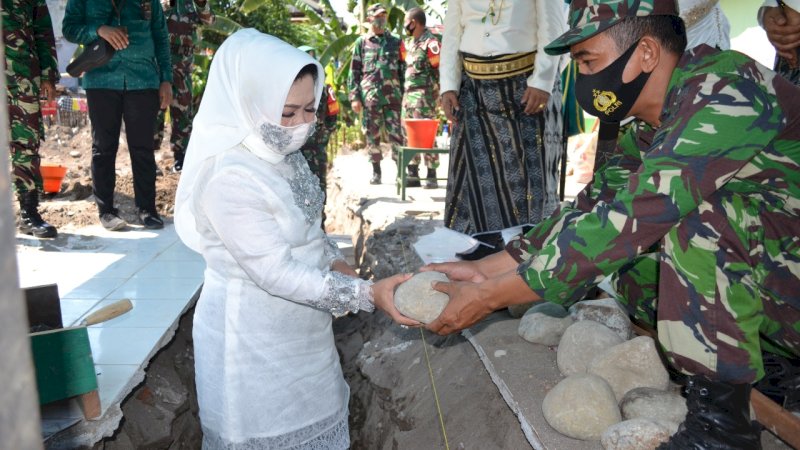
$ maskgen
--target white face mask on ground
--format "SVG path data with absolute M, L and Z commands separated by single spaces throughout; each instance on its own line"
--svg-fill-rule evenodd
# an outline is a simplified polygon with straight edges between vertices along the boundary
M 316 128 L 316 122 L 314 121 L 296 126 L 292 127 L 285 127 L 274 123 L 266 119 L 262 119 L 257 126 L 257 130 L 263 141 L 272 151 L 285 156 L 290 154 L 300 149 L 307 140 L 314 132 Z

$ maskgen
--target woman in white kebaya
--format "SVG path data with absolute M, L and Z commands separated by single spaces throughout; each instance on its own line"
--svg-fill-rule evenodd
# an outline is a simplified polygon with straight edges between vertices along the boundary
M 175 225 L 184 244 L 204 255 L 206 263 L 205 282 L 194 315 L 195 368 L 204 449 L 344 449 L 349 447 L 348 408 L 349 389 L 343 377 L 332 333 L 332 316 L 379 307 L 400 324 L 417 325 L 399 314 L 393 304 L 393 288 L 409 276 L 400 274 L 373 284 L 358 278 L 320 226 L 323 194 L 299 149 L 313 130 L 315 111 L 320 98 L 324 74 L 320 65 L 310 56 L 276 38 L 249 29 L 236 32 L 223 43 L 213 60 L 206 90 L 195 121 L 176 198 Z

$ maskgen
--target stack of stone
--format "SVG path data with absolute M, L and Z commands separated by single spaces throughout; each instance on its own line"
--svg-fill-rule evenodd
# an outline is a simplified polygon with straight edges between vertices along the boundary
M 555 430 L 569 437 L 585 440 L 599 440 L 605 450 L 652 449 L 677 431 L 687 412 L 684 400 L 675 386 L 670 383 L 668 374 L 659 356 L 653 339 L 645 336 L 632 337 L 632 326 L 625 311 L 612 299 L 581 301 L 568 310 L 556 304 L 543 302 L 526 311 L 520 322 L 519 333 L 526 341 L 549 346 L 557 345 L 557 365 L 564 378 L 545 397 L 542 408 L 545 419 Z

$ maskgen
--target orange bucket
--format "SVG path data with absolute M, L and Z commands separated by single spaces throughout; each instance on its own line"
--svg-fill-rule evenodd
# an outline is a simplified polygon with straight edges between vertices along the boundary
M 408 147 L 417 148 L 433 148 L 437 131 L 439 126 L 439 121 L 435 119 L 412 119 L 403 119 L 405 127 Z
M 62 181 L 67 171 L 66 167 L 58 165 L 41 164 L 40 169 L 43 180 L 43 188 L 45 193 L 60 193 Z

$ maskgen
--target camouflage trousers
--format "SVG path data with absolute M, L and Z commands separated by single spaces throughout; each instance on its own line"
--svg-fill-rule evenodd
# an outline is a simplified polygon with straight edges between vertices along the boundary
M 373 163 L 381 161 L 383 157 L 380 149 L 381 137 L 381 130 L 384 130 L 392 147 L 392 159 L 396 160 L 397 156 L 395 147 L 404 145 L 405 135 L 400 118 L 400 109 L 396 106 L 369 106 L 365 105 L 362 114 L 362 131 L 366 139 L 368 155 Z
M 43 185 L 40 169 L 40 160 L 39 149 L 40 143 L 44 138 L 44 131 L 39 100 L 39 77 L 32 80 L 26 79 L 16 79 L 14 84 L 7 85 L 7 96 L 10 127 L 9 147 L 11 167 L 12 167 L 11 180 L 16 193 L 23 193 L 33 191 L 42 191 Z
M 191 76 L 193 63 L 192 56 L 188 57 L 172 54 L 173 68 L 172 100 L 169 107 L 172 127 L 170 139 L 170 146 L 176 160 L 184 158 L 191 131 L 193 117 L 192 86 Z M 165 110 L 160 110 L 157 117 L 156 132 L 154 138 L 154 148 L 159 149 L 164 136 Z
M 725 382 L 750 384 L 764 376 L 762 350 L 793 357 L 800 355 L 800 249 L 797 244 L 800 231 L 796 218 L 776 210 L 763 198 L 732 196 L 723 199 L 721 195 L 709 200 L 665 236 L 658 249 L 637 258 L 611 277 L 618 301 L 637 319 L 657 329 L 659 343 L 673 366 L 688 375 L 699 374 Z
M 436 103 L 437 93 L 429 93 L 422 91 L 408 91 L 404 94 L 402 106 L 402 118 L 433 119 L 437 117 L 436 111 L 437 107 Z M 439 166 L 439 154 L 424 154 L 426 168 L 437 169 Z M 410 165 L 419 165 L 421 160 L 420 155 L 415 155 Z

